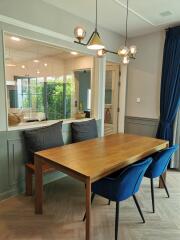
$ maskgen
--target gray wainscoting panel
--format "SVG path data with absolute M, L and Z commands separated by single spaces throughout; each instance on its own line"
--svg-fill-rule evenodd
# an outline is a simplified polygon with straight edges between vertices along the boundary
M 11 131 L 4 132 L 0 131 L 0 200 L 14 195 L 24 191 L 25 181 L 25 164 L 27 161 L 27 153 L 26 148 L 24 142 L 23 134 L 23 130 Z M 71 124 L 63 124 L 63 128 L 62 131 L 63 135 L 64 143 L 67 144 L 71 143 Z M 44 183 L 48 183 L 55 180 L 59 179 L 65 176 L 62 172 L 56 172 L 55 173 L 51 173 L 44 176 Z M 97 121 L 98 131 L 100 127 L 100 121 Z
M 155 137 L 156 135 L 157 130 L 159 121 L 158 119 L 143 118 L 139 117 L 126 116 L 125 121 L 125 133 L 129 133 L 134 134 L 146 136 Z

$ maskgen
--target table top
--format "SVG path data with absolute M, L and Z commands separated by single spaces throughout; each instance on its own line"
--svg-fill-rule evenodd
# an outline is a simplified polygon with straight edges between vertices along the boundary
M 113 172 L 144 158 L 156 152 L 168 147 L 168 141 L 147 137 L 134 135 L 124 134 L 114 134 L 100 138 L 85 141 L 45 150 L 35 153 L 35 158 L 40 158 L 55 166 L 59 166 L 66 174 L 68 170 L 73 172 L 72 173 L 81 175 L 83 177 L 89 178 L 93 182 L 103 177 L 108 175 Z

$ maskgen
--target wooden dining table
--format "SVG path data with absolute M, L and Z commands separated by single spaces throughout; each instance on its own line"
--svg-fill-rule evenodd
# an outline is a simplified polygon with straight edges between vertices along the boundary
M 86 184 L 86 230 L 85 239 L 88 240 L 92 239 L 91 236 L 91 184 L 96 181 L 120 169 L 147 157 L 158 151 L 162 150 L 168 147 L 168 141 L 147 137 L 119 133 L 103 137 L 63 146 L 49 149 L 38 152 L 35 153 L 35 214 L 43 214 L 43 186 L 42 165 L 47 164 L 64 173 Z

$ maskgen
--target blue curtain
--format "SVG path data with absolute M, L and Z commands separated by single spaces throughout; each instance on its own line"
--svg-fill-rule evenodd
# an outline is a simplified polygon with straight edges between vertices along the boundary
M 171 146 L 173 142 L 173 126 L 174 122 L 178 109 L 180 105 L 180 26 L 172 28 L 168 29 L 166 33 L 166 37 L 164 49 L 163 64 L 162 73 L 161 86 L 160 109 L 160 120 L 156 137 L 159 138 L 169 140 Z

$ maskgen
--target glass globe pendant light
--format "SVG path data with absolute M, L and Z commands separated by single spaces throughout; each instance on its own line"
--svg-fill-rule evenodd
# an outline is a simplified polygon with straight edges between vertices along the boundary
M 120 48 L 118 51 L 118 55 L 123 58 L 122 62 L 125 64 L 128 64 L 130 62 L 130 58 L 131 58 L 135 59 L 135 55 L 137 51 L 136 46 L 133 46 L 135 45 L 129 47 L 129 48 L 127 47 L 128 31 L 128 23 L 129 7 L 129 0 L 127 0 L 127 4 L 126 9 L 127 9 L 126 16 L 126 32 L 125 41 L 125 45 L 121 47 Z
M 74 30 L 74 35 L 77 40 L 78 41 L 73 41 L 76 43 L 87 47 L 89 49 L 98 51 L 97 52 L 97 56 L 99 57 L 103 57 L 108 53 L 114 54 L 120 56 L 123 64 L 129 64 L 130 60 L 131 59 L 135 59 L 137 49 L 135 45 L 133 45 L 129 47 L 127 46 L 128 32 L 128 24 L 129 4 L 129 0 L 127 0 L 126 13 L 126 30 L 125 43 L 123 47 L 122 45 L 118 51 L 114 51 L 106 49 L 103 43 L 99 33 L 97 29 L 98 16 L 97 11 L 98 11 L 98 7 L 97 4 L 98 4 L 97 0 L 96 1 L 96 18 L 95 29 L 91 35 L 87 43 L 83 43 L 82 41 L 83 41 L 86 35 L 86 31 L 81 27 L 76 27 Z
M 100 50 L 105 48 L 105 47 L 102 41 L 99 33 L 97 29 L 97 24 L 98 16 L 97 12 L 98 8 L 97 3 L 98 5 L 97 0 L 96 1 L 96 19 L 95 28 L 94 32 L 91 35 L 91 36 L 86 44 L 81 41 L 85 38 L 86 34 L 85 30 L 81 27 L 76 27 L 74 30 L 74 35 L 75 37 L 78 41 L 79 42 L 75 41 L 75 43 L 76 43 L 87 46 L 88 49 L 95 50 Z
M 86 31 L 81 27 L 76 27 L 74 30 L 74 35 L 78 40 L 80 42 L 84 39 L 86 35 Z

